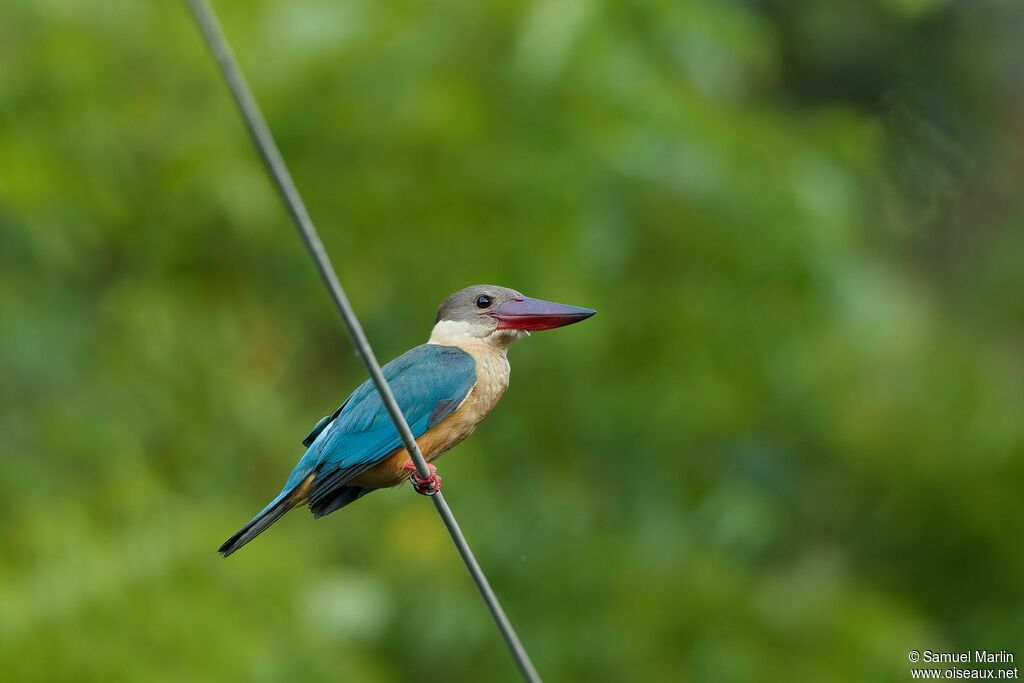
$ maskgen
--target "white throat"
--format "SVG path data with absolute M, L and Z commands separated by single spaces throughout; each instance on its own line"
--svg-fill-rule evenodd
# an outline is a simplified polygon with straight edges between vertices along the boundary
M 498 330 L 490 329 L 463 321 L 440 321 L 434 326 L 428 343 L 436 345 L 462 347 L 474 345 L 482 345 L 491 347 L 504 353 L 510 345 L 520 337 L 529 335 L 529 331 L 510 329 Z

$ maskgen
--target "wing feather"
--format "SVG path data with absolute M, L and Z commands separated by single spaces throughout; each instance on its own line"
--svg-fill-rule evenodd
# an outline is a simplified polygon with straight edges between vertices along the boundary
M 373 383 L 368 380 L 355 391 L 328 422 L 315 427 L 308 455 L 314 455 L 317 474 L 310 493 L 310 505 L 315 505 L 332 496 L 355 477 L 373 466 L 402 446 L 401 439 Z M 415 348 L 384 366 L 383 372 L 416 439 L 454 411 L 470 392 L 475 382 L 475 361 L 471 355 L 457 348 L 427 344 Z

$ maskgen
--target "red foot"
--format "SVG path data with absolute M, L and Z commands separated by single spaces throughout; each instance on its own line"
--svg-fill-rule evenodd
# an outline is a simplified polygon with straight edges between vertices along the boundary
M 410 479 L 415 490 L 422 495 L 433 495 L 441 490 L 442 479 L 437 473 L 436 468 L 432 463 L 427 465 L 430 472 L 430 476 L 426 478 L 421 477 L 413 462 L 409 461 L 403 465 L 403 469 L 410 470 Z

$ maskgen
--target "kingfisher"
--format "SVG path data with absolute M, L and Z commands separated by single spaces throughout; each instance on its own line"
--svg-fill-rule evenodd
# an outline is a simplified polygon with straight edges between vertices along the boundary
M 361 384 L 333 413 L 321 419 L 302 442 L 307 449 L 291 473 L 279 495 L 218 549 L 226 558 L 272 525 L 291 509 L 307 504 L 316 518 L 335 512 L 373 490 L 395 486 L 409 479 L 418 493 L 430 496 L 441 489 L 441 478 L 432 462 L 469 436 L 494 407 L 508 387 L 510 372 L 507 351 L 514 341 L 533 332 L 561 327 L 589 318 L 595 310 L 529 298 L 512 289 L 491 285 L 474 285 L 455 292 L 441 302 L 428 343 L 415 347 L 382 367 L 382 371 L 429 467 L 429 477 L 422 477 L 417 471 L 371 379 Z

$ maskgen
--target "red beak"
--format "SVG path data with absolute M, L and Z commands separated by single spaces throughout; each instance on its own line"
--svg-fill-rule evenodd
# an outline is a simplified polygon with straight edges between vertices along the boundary
M 547 330 L 572 324 L 583 320 L 595 314 L 595 310 L 524 297 L 522 298 L 509 300 L 499 305 L 490 315 L 498 321 L 498 329 L 516 329 L 534 331 Z

